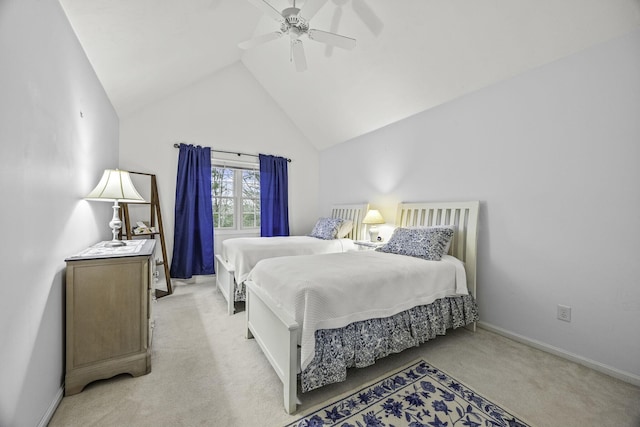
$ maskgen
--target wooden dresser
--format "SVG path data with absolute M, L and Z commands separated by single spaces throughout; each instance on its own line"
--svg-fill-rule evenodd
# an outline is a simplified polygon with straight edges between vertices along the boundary
M 92 381 L 109 378 L 119 374 L 128 373 L 135 377 L 149 373 L 151 369 L 151 343 L 153 323 L 151 305 L 153 298 L 155 240 L 125 240 L 126 246 L 111 248 L 101 242 L 66 260 L 66 355 L 65 396 L 77 394 Z

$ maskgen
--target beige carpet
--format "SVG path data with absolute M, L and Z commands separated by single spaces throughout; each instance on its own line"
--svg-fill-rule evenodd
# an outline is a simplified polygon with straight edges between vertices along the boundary
M 244 338 L 244 312 L 227 317 L 224 299 L 211 283 L 187 284 L 175 281 L 175 293 L 154 303 L 155 326 L 151 374 L 136 378 L 124 375 L 90 384 L 83 392 L 63 399 L 49 426 L 281 426 L 298 418 L 283 411 L 282 385 L 255 342 Z M 368 382 L 417 358 L 423 358 L 454 376 L 486 397 L 514 411 L 535 426 L 571 427 L 597 426 L 640 427 L 640 388 L 631 385 L 576 364 L 480 329 L 477 333 L 460 330 L 399 354 L 387 357 L 368 369 L 350 370 L 347 382 L 325 387 L 303 395 L 300 412 Z

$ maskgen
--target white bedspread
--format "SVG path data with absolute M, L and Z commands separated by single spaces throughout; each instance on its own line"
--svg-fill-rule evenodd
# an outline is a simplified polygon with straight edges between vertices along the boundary
M 441 261 L 428 261 L 412 257 L 372 251 L 361 251 L 338 254 L 273 258 L 258 262 L 247 278 L 266 290 L 278 305 L 301 325 L 301 369 L 305 369 L 313 358 L 315 343 L 314 335 L 316 330 L 343 327 L 353 322 L 374 318 L 388 317 L 416 306 L 429 304 L 445 296 L 468 294 L 464 264 L 456 258 L 445 255 Z
M 343 252 L 356 249 L 352 239 L 341 239 L 325 240 L 307 236 L 288 236 L 286 237 L 252 237 L 228 239 L 222 242 L 222 257 L 234 267 L 234 277 L 237 284 L 243 283 L 251 270 L 259 261 L 267 258 L 298 255 L 307 255 Z

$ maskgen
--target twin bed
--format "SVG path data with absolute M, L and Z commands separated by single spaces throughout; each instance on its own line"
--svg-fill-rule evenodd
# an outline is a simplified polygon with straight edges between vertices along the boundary
M 223 241 L 221 254 L 215 255 L 216 269 L 216 284 L 226 301 L 228 314 L 233 315 L 235 310 L 234 302 L 245 300 L 245 292 L 244 283 L 249 273 L 259 260 L 270 258 L 286 256 L 334 253 L 352 251 L 355 247 L 353 241 L 362 238 L 363 232 L 362 221 L 368 209 L 368 204 L 346 204 L 333 206 L 331 213 L 331 218 L 338 218 L 351 223 L 351 228 L 339 238 L 325 240 L 308 236 L 271 237 L 267 238 L 258 237 L 236 238 Z
M 299 372 L 302 392 L 346 379 L 346 368 L 370 366 L 378 359 L 430 340 L 452 328 L 465 326 L 474 330 L 478 314 L 474 298 L 476 294 L 476 250 L 479 201 L 451 203 L 405 203 L 398 206 L 396 221 L 398 228 L 385 246 L 375 251 L 353 251 L 315 255 L 284 256 L 262 260 L 253 267 L 246 278 L 246 337 L 255 339 L 283 383 L 285 409 L 289 414 L 295 411 L 297 403 L 297 376 Z

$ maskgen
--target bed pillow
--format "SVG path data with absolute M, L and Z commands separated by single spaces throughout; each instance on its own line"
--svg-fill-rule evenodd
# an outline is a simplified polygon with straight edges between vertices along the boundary
M 399 228 L 395 229 L 389 241 L 384 245 L 376 250 L 382 252 L 411 256 L 428 260 L 439 261 L 446 252 L 454 233 L 453 229 L 449 227 L 426 227 L 422 228 Z
M 419 226 L 407 227 L 407 228 L 412 229 L 416 229 L 435 228 L 444 228 L 453 230 L 455 235 L 455 230 L 454 226 L 450 225 L 436 225 L 434 226 Z M 443 251 L 443 254 L 447 254 L 449 250 L 453 238 L 450 238 L 447 242 L 445 247 Z
M 310 235 L 312 237 L 327 240 L 335 239 L 339 229 L 341 225 L 344 220 L 339 218 L 319 218 L 312 231 Z
M 339 228 L 337 233 L 336 238 L 340 239 L 344 238 L 352 231 L 353 227 L 353 221 L 349 220 L 343 220 L 342 223 Z

